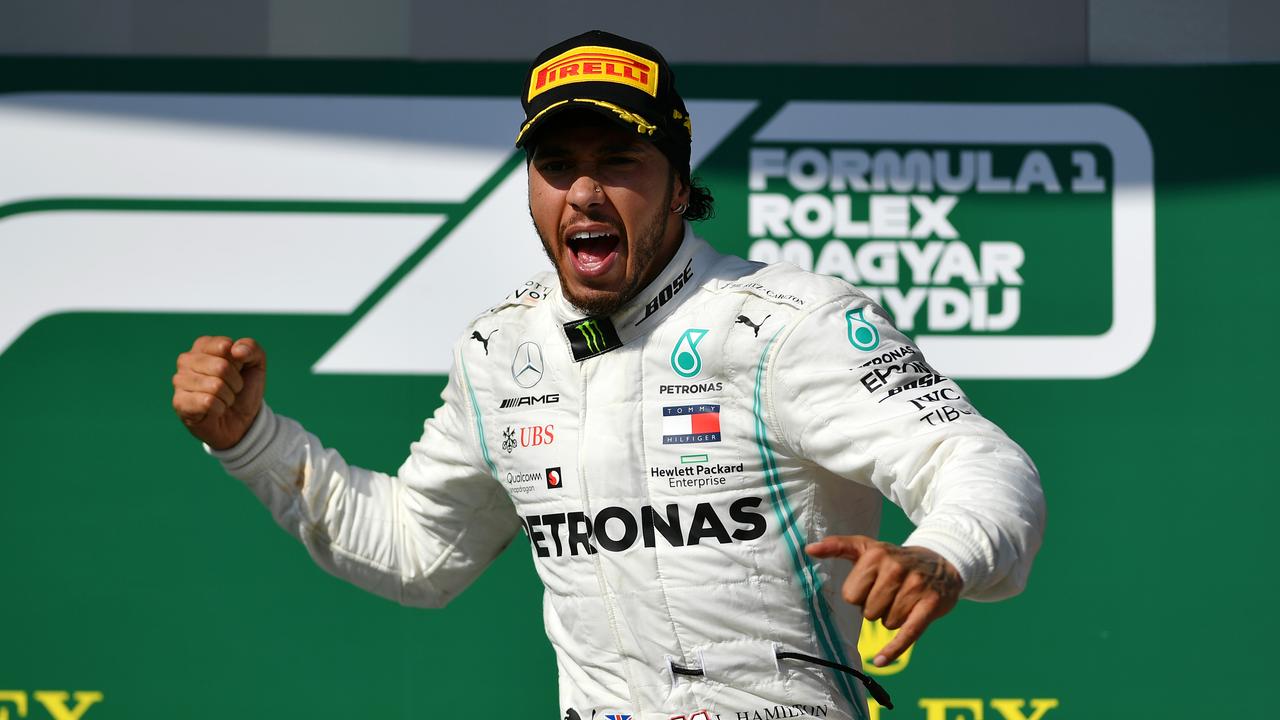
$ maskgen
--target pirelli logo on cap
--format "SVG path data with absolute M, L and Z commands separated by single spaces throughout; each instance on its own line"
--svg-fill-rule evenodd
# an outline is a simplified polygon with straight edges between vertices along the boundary
M 631 86 L 656 97 L 658 81 L 658 67 L 656 63 L 631 53 L 616 49 L 598 46 L 581 46 L 556 56 L 536 67 L 531 76 L 526 100 L 531 100 L 541 93 L 556 87 L 578 82 L 611 82 Z

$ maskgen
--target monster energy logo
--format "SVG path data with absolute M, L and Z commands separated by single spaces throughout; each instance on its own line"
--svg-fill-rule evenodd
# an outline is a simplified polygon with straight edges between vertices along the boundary
M 581 333 L 589 351 L 593 353 L 598 353 L 602 351 L 604 340 L 599 330 L 598 323 L 593 319 L 587 319 L 574 327 Z
M 611 320 L 607 317 L 590 317 L 566 323 L 563 327 L 570 344 L 575 361 L 581 361 L 610 351 L 620 346 L 621 341 Z

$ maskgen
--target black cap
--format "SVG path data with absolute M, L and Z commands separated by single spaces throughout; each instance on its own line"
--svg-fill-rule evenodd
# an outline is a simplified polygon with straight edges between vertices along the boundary
M 657 145 L 675 167 L 687 170 L 691 137 L 691 123 L 684 103 L 676 90 L 674 75 L 664 57 L 651 46 L 598 30 L 592 30 L 559 43 L 539 53 L 527 74 L 521 101 L 527 116 L 515 140 L 516 147 L 524 147 L 541 124 L 567 110 L 584 109 L 596 112 L 624 127 L 635 130 Z

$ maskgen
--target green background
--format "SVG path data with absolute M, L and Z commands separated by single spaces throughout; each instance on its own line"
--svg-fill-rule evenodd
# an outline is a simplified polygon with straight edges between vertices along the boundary
M 1278 354 L 1272 270 L 1280 260 L 1280 145 L 1276 140 L 1280 66 L 1162 69 L 943 69 L 689 66 L 679 69 L 685 96 L 761 99 L 761 105 L 725 143 L 738 147 L 789 98 L 1108 104 L 1133 115 L 1150 136 L 1155 158 L 1157 330 L 1147 356 L 1121 376 L 1102 380 L 964 382 L 975 404 L 1025 446 L 1041 470 L 1050 510 L 1046 541 L 1025 594 L 1000 604 L 963 603 L 923 637 L 904 672 L 883 679 L 900 708 L 881 717 L 924 718 L 919 698 L 1056 698 L 1046 718 L 1253 717 L 1267 714 L 1276 629 L 1270 525 L 1280 495 L 1267 454 L 1277 434 L 1267 361 Z M 44 318 L 0 356 L 0 441 L 5 461 L 0 496 L 1 619 L 0 690 L 98 690 L 106 697 L 86 718 L 558 716 L 554 659 L 541 628 L 541 593 L 524 540 L 518 540 L 473 587 L 442 612 L 401 608 L 322 573 L 237 482 L 223 474 L 174 417 L 169 403 L 174 359 L 198 334 L 254 335 L 270 352 L 269 400 L 359 465 L 393 472 L 439 399 L 441 377 L 313 375 L 308 369 L 359 317 L 74 313 Z M 516 86 L 520 65 L 471 63 L 0 60 L 0 90 L 110 90 L 503 95 Z M 731 158 L 712 157 L 705 176 L 721 200 L 721 213 L 703 231 L 730 249 L 745 185 Z M 889 510 L 882 536 L 899 541 L 910 531 L 900 512 Z M 47 716 L 34 702 L 28 717 Z

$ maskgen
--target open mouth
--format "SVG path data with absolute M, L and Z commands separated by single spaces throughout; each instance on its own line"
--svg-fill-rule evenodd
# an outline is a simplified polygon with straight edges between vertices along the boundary
M 617 257 L 621 237 L 608 230 L 582 231 L 570 233 L 567 238 L 567 243 L 576 271 L 581 275 L 587 277 L 599 276 L 607 272 Z

